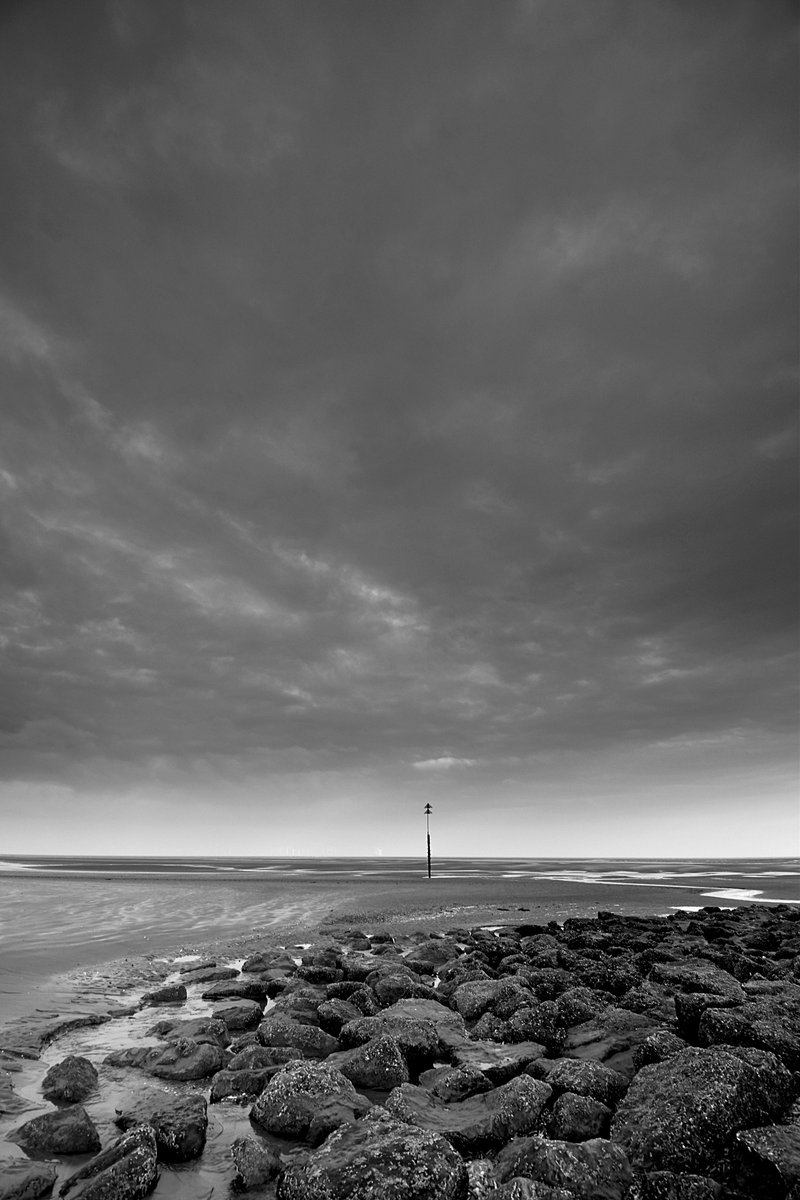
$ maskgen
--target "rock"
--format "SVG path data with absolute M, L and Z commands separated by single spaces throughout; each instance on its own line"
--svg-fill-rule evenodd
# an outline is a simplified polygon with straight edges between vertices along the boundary
M 618 1072 L 600 1063 L 589 1060 L 581 1060 L 564 1058 L 555 1063 L 545 1076 L 546 1081 L 556 1093 L 569 1092 L 590 1097 L 609 1107 L 615 1107 L 627 1090 L 629 1081 Z
M 530 1132 L 538 1127 L 542 1112 L 551 1094 L 549 1086 L 527 1076 L 520 1076 L 484 1094 L 474 1095 L 458 1102 L 446 1103 L 423 1087 L 407 1084 L 395 1089 L 386 1100 L 386 1111 L 408 1123 L 446 1137 L 456 1149 L 472 1154 L 497 1148 L 513 1137 Z
M 223 1048 L 229 1045 L 231 1040 L 226 1026 L 223 1021 L 211 1018 L 194 1018 L 190 1019 L 165 1019 L 158 1022 L 147 1030 L 148 1036 L 154 1036 L 172 1041 L 184 1038 L 189 1038 L 197 1042 L 208 1042 L 215 1043 Z
M 165 1080 L 182 1081 L 205 1078 L 216 1073 L 224 1065 L 225 1053 L 219 1045 L 209 1042 L 200 1042 L 187 1038 L 180 1038 L 168 1043 L 163 1049 L 159 1047 L 150 1050 L 144 1063 L 144 1068 L 149 1074 Z
M 395 1039 L 387 1035 L 382 1035 L 358 1047 L 329 1056 L 327 1063 L 341 1071 L 356 1087 L 388 1091 L 409 1080 L 408 1068 Z
M 474 1041 L 470 1040 L 456 1047 L 452 1055 L 454 1063 L 459 1066 L 478 1069 L 493 1085 L 501 1084 L 522 1073 L 531 1062 L 542 1058 L 545 1054 L 545 1048 L 541 1043 L 524 1041 L 512 1045 L 483 1041 Z
M 604 999 L 592 990 L 581 986 L 571 988 L 561 994 L 555 1002 L 557 1016 L 568 1028 L 589 1021 L 609 1005 L 610 999 Z
M 466 1021 L 475 1021 L 485 1012 L 491 1009 L 495 1001 L 503 995 L 503 981 L 490 979 L 464 983 L 459 986 L 453 994 L 452 1001 L 454 1007 Z
M 623 1147 L 633 1163 L 647 1170 L 668 1170 L 701 1174 L 715 1162 L 737 1131 L 746 1128 L 766 1112 L 780 1110 L 789 1098 L 779 1095 L 766 1079 L 760 1077 L 756 1067 L 719 1048 L 705 1050 L 690 1048 L 659 1063 L 644 1067 L 635 1076 L 626 1095 L 619 1105 L 611 1127 L 611 1139 Z
M 747 1045 L 771 1051 L 783 1060 L 789 1070 L 800 1071 L 800 987 L 794 984 L 786 984 L 780 993 L 751 998 L 735 1009 L 708 1009 L 702 1014 L 697 1039 L 703 1046 L 721 1043 Z
M 0 1158 L 0 1200 L 34 1200 L 50 1194 L 57 1177 L 57 1165 L 49 1163 L 32 1163 L 27 1160 Z
M 325 1031 L 336 1038 L 345 1024 L 352 1020 L 357 1020 L 363 1015 L 355 1005 L 344 999 L 338 998 L 332 998 L 320 1005 L 317 1014 L 320 1025 Z
M 267 1067 L 233 1070 L 221 1070 L 213 1078 L 209 1099 L 210 1103 L 217 1103 L 223 1100 L 245 1100 L 260 1095 L 271 1078 L 280 1068 L 279 1064 Z
M 800 1129 L 796 1126 L 773 1126 L 748 1129 L 738 1132 L 734 1140 L 731 1176 L 737 1188 L 755 1200 L 782 1200 L 789 1193 L 793 1196 L 800 1194 Z
M 491 1195 L 492 1200 L 574 1200 L 575 1193 L 558 1187 L 552 1187 L 538 1181 L 518 1177 L 498 1187 Z
M 274 1016 L 268 1015 L 257 1028 L 257 1036 L 260 1043 L 270 1047 L 295 1047 L 307 1058 L 323 1058 L 340 1049 L 340 1042 L 317 1026 L 305 1024 L 279 1014 Z
M 158 1182 L 157 1152 L 155 1135 L 149 1126 L 140 1126 L 126 1133 L 111 1146 L 82 1167 L 61 1186 L 59 1196 L 71 1195 L 71 1200 L 140 1200 L 149 1195 Z
M 641 1178 L 635 1200 L 721 1200 L 722 1188 L 719 1183 L 709 1178 L 692 1174 L 676 1174 L 670 1171 L 649 1172 Z
M 254 1190 L 271 1181 L 278 1175 L 281 1169 L 280 1160 L 276 1152 L 250 1136 L 234 1140 L 231 1149 L 231 1154 L 236 1171 L 232 1184 L 232 1190 L 242 1192 Z
M 180 970 L 182 982 L 187 985 L 222 982 L 238 978 L 240 973 L 235 967 L 219 967 L 213 964 L 208 965 L 191 968 L 187 967 Z
M 156 1006 L 164 1004 L 181 1004 L 187 999 L 187 991 L 185 985 L 178 983 L 174 983 L 144 994 L 140 1002 L 141 1007 Z
M 495 1166 L 496 1175 L 500 1183 L 522 1176 L 553 1188 L 564 1188 L 570 1197 L 579 1200 L 628 1200 L 634 1180 L 634 1173 L 623 1148 L 605 1139 L 594 1139 L 580 1143 L 552 1140 L 535 1134 L 531 1137 L 515 1139 L 498 1154 Z
M 141 1094 L 129 1107 L 116 1111 L 115 1124 L 125 1132 L 143 1124 L 149 1126 L 155 1134 L 158 1158 L 166 1162 L 183 1162 L 198 1157 L 204 1148 L 208 1123 L 206 1101 L 202 1096 L 192 1093 L 175 1095 L 164 1092 Z
M 28 1121 L 8 1135 L 8 1140 L 18 1143 L 26 1153 L 32 1156 L 65 1155 L 93 1153 L 100 1149 L 100 1140 L 97 1130 L 83 1107 L 77 1104 L 58 1111 L 45 1113 Z
M 427 1089 L 435 1096 L 447 1103 L 464 1099 L 491 1090 L 492 1085 L 486 1076 L 476 1067 L 454 1066 L 433 1067 L 419 1076 L 419 1085 Z
M 560 1053 L 566 1041 L 567 1029 L 560 1018 L 557 1006 L 554 1001 L 544 1001 L 536 1005 L 518 1008 L 506 1022 L 505 1035 L 506 1039 L 511 1042 L 533 1041 L 542 1043 L 550 1054 Z
M 559 1096 L 554 1105 L 547 1126 L 548 1135 L 551 1139 L 575 1142 L 608 1137 L 612 1112 L 605 1104 L 589 1096 L 570 1092 L 565 1092 Z
M 652 1018 L 616 1007 L 608 1007 L 592 1019 L 569 1030 L 563 1049 L 565 1056 L 602 1062 L 629 1078 L 634 1074 L 634 1054 L 637 1046 L 656 1030 Z
M 364 1114 L 371 1106 L 367 1100 L 357 1094 L 352 1083 L 340 1072 L 327 1064 L 300 1060 L 286 1064 L 276 1073 L 254 1104 L 250 1113 L 251 1120 L 273 1134 L 288 1138 L 316 1142 L 333 1129 Z
M 232 1072 L 268 1068 L 276 1068 L 303 1057 L 299 1050 L 289 1047 L 265 1047 L 258 1044 L 254 1044 L 243 1048 L 231 1058 L 226 1069 Z
M 397 1120 L 382 1109 L 374 1109 L 355 1124 L 343 1126 L 331 1135 L 324 1145 L 303 1162 L 289 1165 L 278 1185 L 278 1200 L 465 1200 L 467 1184 L 467 1170 L 461 1158 L 445 1139 Z
M 701 993 L 721 996 L 738 1003 L 744 1002 L 746 996 L 740 983 L 728 972 L 704 959 L 694 958 L 687 958 L 677 962 L 656 963 L 651 970 L 650 978 L 677 991 L 689 993 Z
M 83 1100 L 97 1087 L 98 1073 L 89 1060 L 80 1056 L 69 1056 L 49 1069 L 42 1082 L 42 1092 L 45 1098 L 56 1104 L 72 1104 Z
M 686 994 L 677 994 L 674 998 L 674 1004 L 679 1035 L 688 1041 L 696 1042 L 702 1016 L 708 1009 L 728 1008 L 737 1007 L 741 1002 L 721 995 L 695 992 Z
M 634 1066 L 637 1071 L 643 1066 L 662 1061 L 674 1054 L 687 1048 L 687 1044 L 683 1039 L 666 1029 L 660 1029 L 650 1034 L 634 1049 L 633 1060 Z
M 215 1008 L 212 1015 L 213 1019 L 223 1021 L 229 1031 L 236 1031 L 247 1030 L 256 1028 L 262 1019 L 263 1011 L 262 1006 L 259 1002 L 245 999 L 232 999 Z
M 237 979 L 213 984 L 201 993 L 203 999 L 213 1002 L 230 999 L 247 999 L 257 1001 L 263 1005 L 267 999 L 267 990 L 264 982 L 256 979 L 248 980 Z

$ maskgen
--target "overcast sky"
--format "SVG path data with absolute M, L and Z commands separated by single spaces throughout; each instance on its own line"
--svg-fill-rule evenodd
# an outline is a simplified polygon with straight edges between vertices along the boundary
M 0 797 L 5 852 L 413 854 L 424 847 L 423 803 L 434 804 L 434 852 L 460 854 L 777 854 L 798 852 L 796 655 L 797 113 L 795 4 L 781 0 L 235 0 L 4 0 L 0 6 L 0 503 L 2 507 Z

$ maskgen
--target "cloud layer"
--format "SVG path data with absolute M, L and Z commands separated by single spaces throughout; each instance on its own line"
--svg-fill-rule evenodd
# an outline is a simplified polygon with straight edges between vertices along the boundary
M 426 799 L 446 805 L 463 852 L 519 853 L 522 834 L 560 854 L 574 846 L 575 810 L 610 852 L 743 852 L 754 844 L 746 823 L 763 816 L 761 851 L 780 853 L 796 829 L 796 397 L 797 390 L 796 71 L 791 5 L 545 2 L 421 6 L 217 4 L 196 0 L 164 8 L 123 0 L 66 6 L 46 1 L 4 9 L 0 45 L 4 187 L 0 200 L 0 328 L 2 556 L 0 767 L 14 848 L 35 849 L 46 824 L 55 839 L 83 812 L 96 850 L 113 847 L 131 812 L 157 813 L 167 849 L 178 849 L 194 812 L 199 850 L 217 845 L 213 801 L 226 796 L 239 831 L 224 846 L 270 848 L 411 850 L 407 824 Z M 368 814 L 369 831 L 346 832 L 354 811 Z M 486 803 L 507 815 L 485 832 Z

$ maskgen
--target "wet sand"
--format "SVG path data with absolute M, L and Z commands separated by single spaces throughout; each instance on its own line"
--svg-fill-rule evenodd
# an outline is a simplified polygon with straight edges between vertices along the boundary
M 118 964 L 127 963 L 131 975 L 137 961 L 160 955 L 202 952 L 247 953 L 255 944 L 307 940 L 344 926 L 359 925 L 370 931 L 395 928 L 403 932 L 460 925 L 538 923 L 580 915 L 595 916 L 599 908 L 629 914 L 663 913 L 704 904 L 737 904 L 737 900 L 708 898 L 708 883 L 662 882 L 630 885 L 528 878 L 458 878 L 324 877 L 314 879 L 272 875 L 268 878 L 173 877 L 3 873 L 0 878 L 4 922 L 0 934 L 0 1022 L 37 1008 L 72 1002 L 80 989 L 97 994 L 107 982 L 126 975 Z M 780 880 L 780 898 L 792 900 L 798 881 Z

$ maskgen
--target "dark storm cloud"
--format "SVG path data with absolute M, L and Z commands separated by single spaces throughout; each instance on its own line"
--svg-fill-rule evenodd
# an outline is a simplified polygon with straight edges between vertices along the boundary
M 492 779 L 536 756 L 727 739 L 743 760 L 762 744 L 785 758 L 793 710 L 796 335 L 795 72 L 792 8 L 754 3 L 415 5 L 153 5 L 118 0 L 68 7 L 46 2 L 5 9 L 0 68 L 4 80 L 1 327 L 4 649 L 3 767 L 7 779 L 126 779 L 159 763 L 190 776 L 205 761 L 231 772 L 381 769 Z

